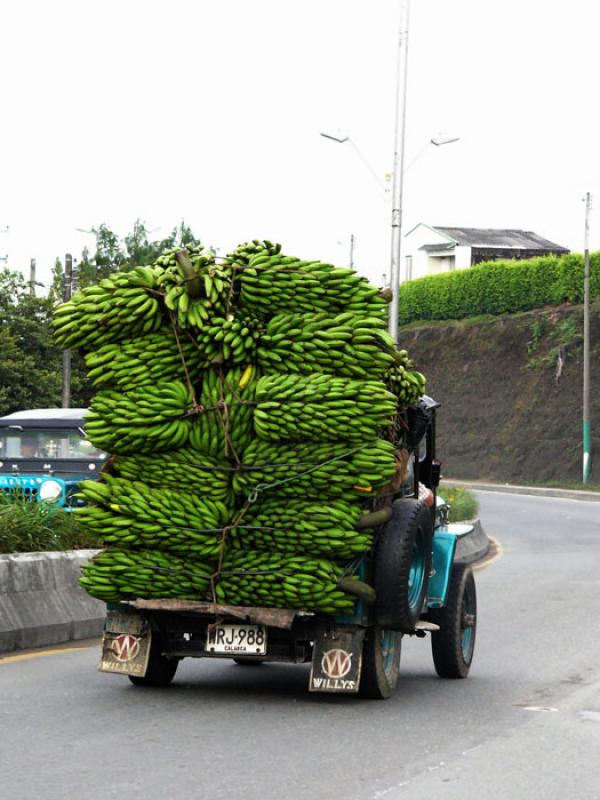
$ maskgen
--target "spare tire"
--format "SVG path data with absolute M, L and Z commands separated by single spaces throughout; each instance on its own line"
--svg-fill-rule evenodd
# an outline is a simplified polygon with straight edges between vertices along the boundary
M 376 595 L 375 606 L 376 623 L 385 629 L 411 633 L 421 615 L 426 600 L 432 561 L 433 516 L 430 508 L 415 498 L 404 498 L 394 501 L 392 508 L 392 517 L 380 529 L 375 547 L 374 578 Z

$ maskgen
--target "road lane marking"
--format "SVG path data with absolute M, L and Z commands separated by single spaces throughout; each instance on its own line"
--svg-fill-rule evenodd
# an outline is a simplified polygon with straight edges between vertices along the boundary
M 496 539 L 488 535 L 488 539 L 490 540 L 492 552 L 491 555 L 485 557 L 483 560 L 476 562 L 472 565 L 474 570 L 477 571 L 487 568 L 504 556 L 504 550 L 502 544 Z
M 91 649 L 97 645 L 89 645 L 84 647 L 75 647 L 55 649 L 45 650 L 38 652 L 10 656 L 0 657 L 0 665 L 8 663 L 12 663 L 46 656 L 50 656 L 65 653 L 76 652 Z
M 597 498 L 592 497 L 560 496 L 552 494 L 543 494 L 522 492 L 498 490 L 487 489 L 483 489 L 468 487 L 470 491 L 474 491 L 479 494 L 496 495 L 507 495 L 514 498 L 524 498 L 544 500 L 557 500 L 561 502 L 596 503 L 600 501 L 600 491 Z

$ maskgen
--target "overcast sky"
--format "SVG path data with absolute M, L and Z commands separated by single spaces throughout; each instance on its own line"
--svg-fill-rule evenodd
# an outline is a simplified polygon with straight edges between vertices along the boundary
M 320 138 L 319 131 L 347 132 L 382 180 L 392 167 L 395 70 L 399 0 L 214 0 L 134 0 L 3 0 L 0 4 L 0 257 L 8 253 L 10 267 L 27 271 L 30 257 L 37 257 L 39 278 L 46 281 L 55 256 L 71 251 L 76 255 L 92 237 L 76 232 L 104 222 L 124 235 L 138 216 L 160 237 L 183 217 L 203 240 L 224 252 L 246 238 L 265 237 L 281 241 L 288 253 L 347 263 L 350 234 L 356 235 L 356 268 L 379 284 L 388 268 L 390 208 L 369 171 L 351 147 Z M 578 251 L 583 248 L 584 191 L 597 192 L 590 246 L 600 249 L 600 114 L 598 110 L 600 5 L 589 0 L 411 0 L 406 164 L 422 153 L 406 173 L 404 231 L 420 221 L 433 225 L 525 228 Z M 461 138 L 459 143 L 422 149 L 439 132 Z

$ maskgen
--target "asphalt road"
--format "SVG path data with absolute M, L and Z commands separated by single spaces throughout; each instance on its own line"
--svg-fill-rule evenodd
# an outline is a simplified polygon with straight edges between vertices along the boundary
M 428 640 L 405 640 L 400 688 L 388 702 L 307 694 L 307 667 L 282 665 L 242 668 L 223 662 L 184 662 L 172 687 L 162 690 L 134 688 L 125 678 L 97 673 L 98 648 L 44 652 L 0 662 L 0 756 L 2 797 L 8 800 L 87 800 L 142 797 L 146 800 L 284 800 L 374 800 L 458 798 L 600 800 L 600 505 L 590 502 L 480 493 L 481 516 L 487 531 L 501 542 L 504 556 L 477 573 L 480 615 L 474 666 L 467 681 L 442 681 L 434 674 Z

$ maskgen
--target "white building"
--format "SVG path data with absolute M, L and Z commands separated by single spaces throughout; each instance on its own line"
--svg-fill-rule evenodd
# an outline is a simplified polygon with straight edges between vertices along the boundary
M 403 281 L 457 269 L 466 268 L 481 262 L 499 259 L 522 259 L 551 254 L 560 255 L 567 254 L 569 250 L 541 237 L 533 232 L 513 229 L 489 229 L 430 226 L 420 222 L 406 234 L 403 241 L 403 268 L 401 279 Z

